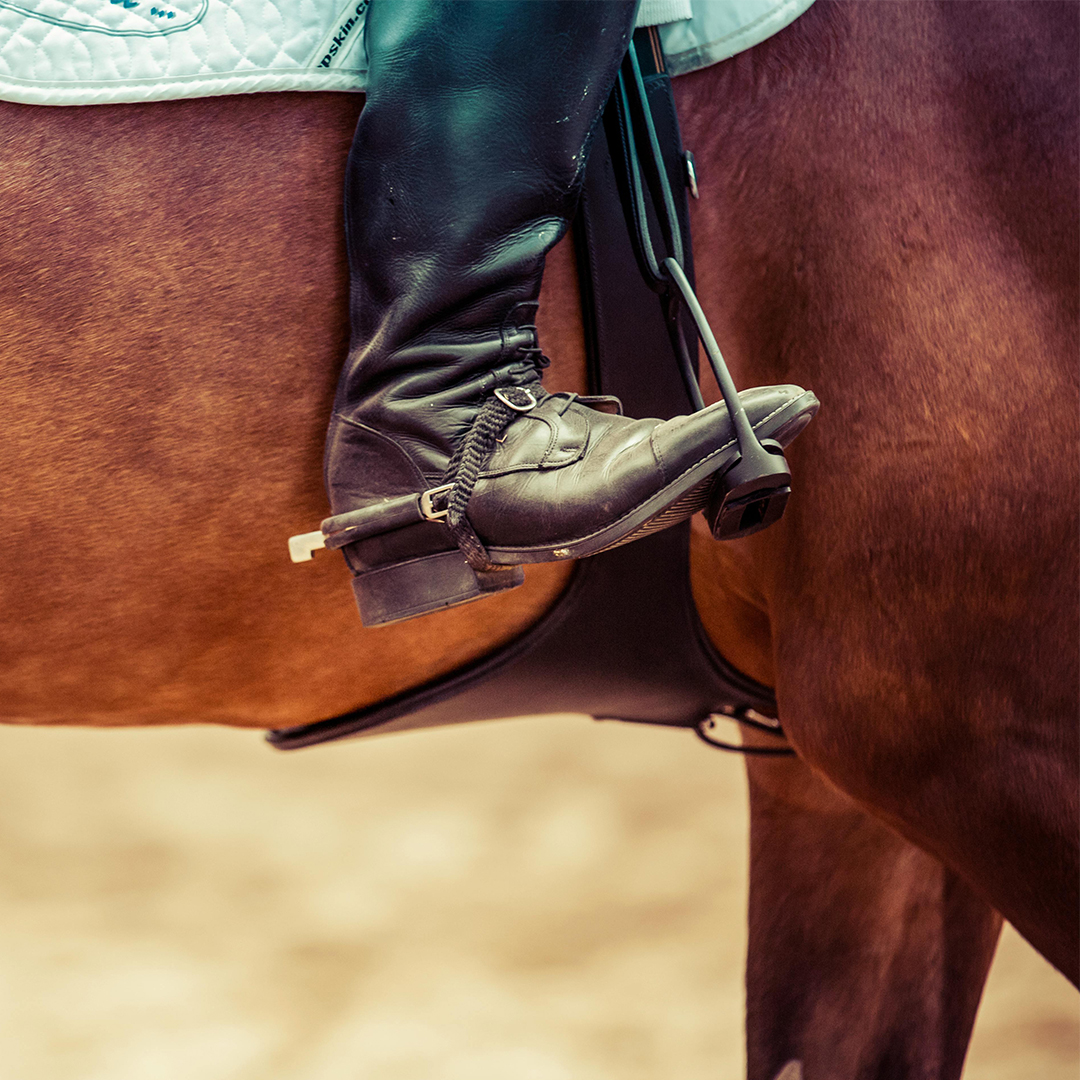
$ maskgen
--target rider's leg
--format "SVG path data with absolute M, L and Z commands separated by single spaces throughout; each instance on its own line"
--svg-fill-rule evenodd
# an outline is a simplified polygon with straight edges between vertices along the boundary
M 372 1 L 366 28 L 370 87 L 350 156 L 346 181 L 346 223 L 351 275 L 352 346 L 340 381 L 328 438 L 326 469 L 334 518 L 324 525 L 330 547 L 344 547 L 365 624 L 400 620 L 521 582 L 520 563 L 578 557 L 683 519 L 705 504 L 710 475 L 733 461 L 730 422 L 722 405 L 676 421 L 637 421 L 592 410 L 569 395 L 548 395 L 539 387 L 540 352 L 533 323 L 545 255 L 565 232 L 578 200 L 589 135 L 605 103 L 632 31 L 637 3 L 611 0 L 494 3 L 459 0 Z M 761 393 L 746 402 L 751 422 L 785 406 L 799 391 L 789 387 Z M 415 496 L 453 481 L 453 488 L 421 501 Z

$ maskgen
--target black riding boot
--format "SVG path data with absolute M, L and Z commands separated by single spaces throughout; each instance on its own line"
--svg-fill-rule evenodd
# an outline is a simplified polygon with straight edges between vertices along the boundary
M 545 253 L 564 235 L 578 199 L 590 133 L 604 106 L 632 32 L 637 2 L 372 0 L 366 26 L 370 86 L 347 166 L 346 224 L 351 276 L 352 345 L 339 385 L 327 442 L 326 475 L 334 516 L 323 523 L 327 546 L 344 548 L 363 622 L 375 626 L 457 604 L 521 583 L 521 563 L 583 557 L 683 520 L 705 504 L 712 475 L 736 459 L 728 415 L 722 404 L 674 421 L 634 420 L 600 411 L 571 394 L 547 394 L 539 384 L 540 354 L 534 323 Z M 751 423 L 774 422 L 762 434 L 782 441 L 801 427 L 796 386 L 750 391 L 744 399 Z

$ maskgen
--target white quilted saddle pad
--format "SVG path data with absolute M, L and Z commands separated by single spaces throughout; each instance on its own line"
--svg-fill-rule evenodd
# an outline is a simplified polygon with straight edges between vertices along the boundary
M 30 104 L 65 105 L 147 101 L 267 91 L 363 91 L 367 72 L 362 29 L 369 0 L 77 0 L 0 0 L 0 99 Z M 810 6 L 811 0 L 692 0 L 692 18 L 664 24 L 660 32 L 673 75 L 713 64 L 752 46 L 786 26 Z

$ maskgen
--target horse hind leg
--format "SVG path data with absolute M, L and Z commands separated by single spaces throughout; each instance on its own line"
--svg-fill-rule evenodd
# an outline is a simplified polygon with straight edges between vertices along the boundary
M 950 869 L 897 835 L 826 784 L 799 760 L 748 759 L 751 817 L 749 944 L 747 967 L 747 1044 L 749 1080 L 956 1080 L 960 1075 L 977 1008 L 1001 926 L 1001 918 Z

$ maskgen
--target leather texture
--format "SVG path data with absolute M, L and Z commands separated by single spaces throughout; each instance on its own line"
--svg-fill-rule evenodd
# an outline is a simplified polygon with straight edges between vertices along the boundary
M 497 385 L 525 385 L 536 380 L 535 332 L 530 328 L 546 254 L 564 234 L 576 208 L 591 133 L 610 90 L 630 37 L 637 4 L 630 2 L 472 2 L 465 0 L 372 0 L 366 25 L 370 86 L 347 165 L 345 207 L 351 282 L 352 341 L 335 402 L 335 416 L 390 434 L 429 479 L 438 477 L 486 398 Z M 332 430 L 329 468 L 333 475 L 336 449 Z
M 663 421 L 610 416 L 576 406 L 570 395 L 551 395 L 532 413 L 523 416 L 509 427 L 503 442 L 492 455 L 469 502 L 469 519 L 492 553 L 516 554 L 524 562 L 530 553 L 559 545 L 570 547 L 627 516 L 649 496 L 696 483 L 733 463 L 738 453 L 725 404 L 719 403 L 697 412 Z M 754 388 L 739 395 L 752 425 L 757 427 L 805 393 L 800 386 Z
M 545 256 L 565 232 L 577 204 L 589 138 L 629 40 L 635 3 L 506 3 L 373 0 L 366 25 L 371 84 L 347 165 L 345 208 L 351 283 L 352 342 L 339 384 L 328 448 L 328 474 L 334 513 L 343 510 L 338 497 L 337 426 L 353 421 L 390 435 L 429 480 L 438 479 L 483 402 L 496 386 L 527 385 L 537 379 L 535 331 L 531 327 Z
M 482 408 L 498 387 L 529 387 L 540 400 L 534 411 L 513 416 L 471 494 L 466 538 L 480 553 L 469 558 L 478 567 L 584 556 L 639 535 L 651 523 L 675 524 L 679 514 L 657 515 L 734 458 L 729 417 L 723 404 L 674 420 L 637 420 L 593 410 L 570 395 L 546 395 L 537 384 L 542 360 L 533 321 L 546 253 L 564 234 L 577 207 L 590 140 L 628 43 L 635 16 L 635 3 L 373 1 L 366 28 L 371 87 L 350 154 L 346 180 L 346 224 L 351 277 L 352 338 L 327 438 L 326 476 L 333 516 L 323 528 L 332 533 L 335 518 L 387 499 L 439 485 Z M 454 548 L 450 531 L 422 524 L 347 545 L 344 556 L 355 574 Z M 705 504 L 704 491 L 699 502 L 679 502 L 685 518 Z M 772 408 L 754 397 L 755 421 Z
M 673 726 L 696 726 L 712 713 L 751 708 L 770 717 L 778 715 L 772 691 L 737 671 L 714 650 L 699 621 L 689 580 L 689 523 L 684 523 L 619 549 L 599 554 L 577 563 L 571 584 L 548 613 L 524 634 L 476 663 L 375 705 L 314 723 L 271 732 L 267 740 L 278 749 L 296 749 L 333 740 L 509 716 L 564 712 Z M 690 403 L 671 350 L 661 304 L 639 275 L 604 132 L 594 142 L 574 233 L 586 323 L 591 391 L 618 395 L 632 412 L 668 417 L 687 410 Z M 650 99 L 666 97 L 654 113 L 671 175 L 680 176 L 682 151 L 668 77 L 647 78 Z M 675 182 L 676 207 L 689 245 L 685 187 Z

